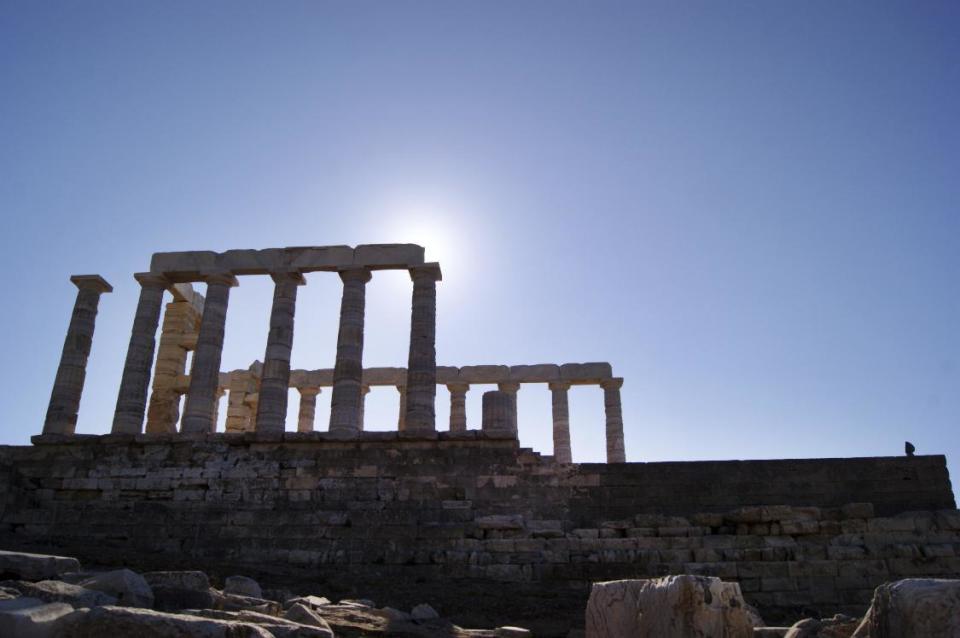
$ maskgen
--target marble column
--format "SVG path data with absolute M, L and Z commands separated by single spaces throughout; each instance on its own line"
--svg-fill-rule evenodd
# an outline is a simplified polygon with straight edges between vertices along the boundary
M 612 378 L 600 382 L 600 384 L 604 391 L 604 403 L 606 419 L 606 431 L 607 463 L 622 463 L 626 461 L 625 456 L 624 437 L 620 389 L 623 383 L 623 378 Z
M 517 398 L 517 393 L 520 388 L 520 383 L 516 382 L 503 382 L 498 384 L 498 390 L 509 395 L 513 403 L 512 420 L 513 433 L 518 433 Z
M 298 415 L 298 432 L 310 432 L 314 431 L 314 425 L 317 395 L 322 391 L 317 387 L 299 387 L 300 399 Z
M 469 384 L 446 384 L 450 394 L 450 405 L 449 432 L 464 432 L 467 430 L 466 409 L 466 394 L 470 387 Z
M 142 432 L 152 365 L 164 291 L 169 282 L 163 275 L 155 273 L 139 273 L 134 276 L 141 285 L 141 290 L 121 380 L 112 427 L 112 433 L 140 434 Z
M 256 419 L 256 431 L 261 432 L 283 432 L 285 428 L 290 374 L 290 363 L 294 332 L 294 318 L 298 286 L 305 284 L 305 279 L 299 271 L 271 272 L 275 285 L 270 321 L 270 325 L 261 381 Z
M 399 394 L 399 406 L 398 427 L 398 431 L 406 431 L 406 405 L 407 403 L 406 386 L 402 385 L 397 385 L 396 388 Z
M 78 291 L 63 347 L 43 427 L 42 434 L 75 434 L 78 411 L 85 379 L 85 371 L 91 347 L 100 296 L 113 290 L 108 282 L 98 275 L 73 275 L 70 281 L 77 286 Z
M 441 272 L 438 264 L 432 263 L 410 268 L 410 275 L 413 282 L 410 342 L 407 371 L 406 414 L 405 425 L 407 431 L 428 433 L 436 431 L 435 414 L 435 404 L 437 379 L 435 342 L 436 328 L 436 282 L 441 279 Z
M 236 278 L 227 271 L 207 275 L 205 279 L 207 286 L 204 307 L 196 349 L 193 356 L 188 393 L 184 410 L 181 429 L 181 433 L 209 433 L 212 428 L 216 392 L 219 382 L 219 376 L 224 336 L 224 329 L 229 298 L 230 289 L 238 283 Z
M 364 431 L 365 427 L 364 425 L 365 421 L 365 402 L 366 396 L 370 391 L 370 387 L 366 385 L 362 385 L 361 388 L 360 400 L 359 421 L 359 427 L 360 431 Z
M 517 436 L 515 425 L 516 421 L 515 412 L 515 400 L 509 393 L 501 391 L 487 391 L 482 396 L 482 417 L 481 428 L 484 433 L 493 434 L 500 438 Z
M 553 447 L 553 453 L 556 461 L 560 463 L 572 463 L 572 458 L 569 424 L 568 390 L 571 386 L 570 382 L 564 381 L 555 381 L 548 384 L 552 394 Z
M 360 430 L 361 385 L 363 368 L 362 359 L 364 335 L 365 287 L 372 275 L 367 268 L 351 268 L 340 271 L 343 287 L 336 357 L 333 376 L 333 383 L 329 429 L 330 434 L 347 438 L 357 436 Z
M 162 433 L 176 433 L 180 414 L 181 389 L 177 386 L 187 372 L 186 366 L 188 354 L 195 345 L 201 318 L 202 296 L 196 295 L 201 300 L 199 304 L 194 301 L 176 299 L 165 306 L 159 340 L 156 350 L 156 360 L 153 370 L 153 380 L 147 412 L 145 432 L 149 434 Z

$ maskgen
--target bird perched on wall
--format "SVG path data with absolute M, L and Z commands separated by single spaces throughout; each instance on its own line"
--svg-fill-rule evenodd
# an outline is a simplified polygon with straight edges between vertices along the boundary
M 907 456 L 914 456 L 915 447 L 910 441 L 905 441 L 904 448 Z

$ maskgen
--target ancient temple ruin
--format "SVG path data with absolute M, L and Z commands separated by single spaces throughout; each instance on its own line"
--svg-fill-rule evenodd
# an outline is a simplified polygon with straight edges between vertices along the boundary
M 436 434 L 436 385 L 444 385 L 450 393 L 450 434 L 467 432 L 465 398 L 472 384 L 495 384 L 513 406 L 504 429 L 487 423 L 482 429 L 497 435 L 518 436 L 516 396 L 522 384 L 547 384 L 552 394 L 554 456 L 558 462 L 571 463 L 567 391 L 573 385 L 597 385 L 604 390 L 607 462 L 625 462 L 620 388 L 624 379 L 614 377 L 609 363 L 574 363 L 507 366 L 503 365 L 437 366 L 435 347 L 436 321 L 436 283 L 442 278 L 438 263 L 424 263 L 424 248 L 413 244 L 386 244 L 227 251 L 223 253 L 199 251 L 154 254 L 149 272 L 134 274 L 141 288 L 111 431 L 116 434 L 142 434 L 151 434 L 216 432 L 220 400 L 229 391 L 226 432 L 282 433 L 286 423 L 288 387 L 300 392 L 298 432 L 314 432 L 316 396 L 327 386 L 332 393 L 328 435 L 347 439 L 362 436 L 365 396 L 372 386 L 395 386 L 399 394 L 398 432 L 416 436 Z M 362 368 L 364 333 L 365 289 L 375 270 L 407 269 L 413 284 L 408 366 L 404 368 Z M 319 271 L 336 272 L 344 284 L 334 368 L 290 371 L 298 286 L 305 285 L 304 273 Z M 99 295 L 113 289 L 98 275 L 73 276 L 79 291 L 43 433 L 73 435 Z M 220 366 L 230 289 L 244 276 L 271 276 L 275 286 L 264 360 L 244 371 L 220 372 Z M 173 296 L 163 315 L 159 346 L 156 340 L 165 290 Z M 193 283 L 205 283 L 205 296 L 193 289 Z M 155 350 L 156 356 L 148 410 L 147 401 Z M 178 411 L 183 395 L 186 399 L 182 417 Z

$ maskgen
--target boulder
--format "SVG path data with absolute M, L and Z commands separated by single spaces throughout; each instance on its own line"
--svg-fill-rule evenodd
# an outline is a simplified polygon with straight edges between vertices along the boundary
M 900 636 L 908 636 L 912 638 L 924 638 L 960 636 L 960 580 L 936 579 L 906 579 L 884 584 L 876 588 L 869 610 L 853 634 L 854 638 L 892 638 Z
M 310 608 L 313 609 L 319 608 L 331 604 L 331 601 L 325 597 L 309 595 L 307 596 L 303 596 L 291 598 L 284 601 L 283 606 L 285 609 L 290 607 L 295 604 L 301 604 Z
M 305 605 L 297 603 L 288 608 L 283 614 L 284 619 L 301 624 L 319 628 L 332 632 L 328 624 L 316 611 Z
M 231 576 L 226 578 L 223 590 L 225 593 L 256 598 L 262 598 L 263 594 L 260 585 L 254 579 L 243 576 Z
M 412 609 L 410 613 L 412 619 L 416 622 L 423 622 L 439 618 L 439 614 L 428 604 L 419 604 Z
M 57 629 L 57 638 L 98 638 L 128 636 L 139 638 L 274 638 L 270 632 L 252 623 L 207 618 L 182 614 L 173 614 L 129 607 L 103 606 L 88 610 L 78 610 L 61 619 Z
M 59 635 L 56 631 L 56 624 L 63 617 L 73 612 L 73 608 L 65 603 L 45 603 L 39 599 L 27 597 L 20 597 L 15 599 L 0 600 L 0 636 L 14 638 L 52 638 Z
M 719 578 L 688 575 L 675 575 L 655 579 L 627 580 L 594 583 L 586 608 L 586 638 L 686 638 L 690 636 L 705 636 L 731 638 L 751 638 L 753 634 L 752 624 L 744 609 L 744 602 L 738 583 L 724 583 Z
M 319 627 L 298 623 L 287 619 L 249 611 L 235 611 L 205 610 L 189 610 L 190 614 L 203 617 L 251 623 L 269 631 L 276 638 L 334 638 L 334 632 L 328 627 Z
M 116 598 L 118 604 L 124 606 L 146 608 L 152 608 L 154 601 L 154 596 L 150 587 L 142 576 L 128 569 L 120 569 L 96 574 L 80 582 L 80 586 L 105 593 Z
M 107 593 L 56 580 L 45 580 L 33 583 L 24 581 L 7 581 L 3 584 L 19 591 L 22 595 L 35 598 L 48 603 L 59 602 L 67 603 L 75 608 L 85 607 L 90 608 L 103 605 L 117 605 L 117 599 Z
M 58 578 L 63 573 L 80 570 L 80 562 L 75 558 L 59 556 L 6 551 L 0 551 L 0 578 L 13 578 L 33 581 Z

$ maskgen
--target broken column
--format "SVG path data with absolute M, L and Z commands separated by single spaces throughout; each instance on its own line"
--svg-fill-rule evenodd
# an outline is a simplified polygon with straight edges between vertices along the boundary
M 517 393 L 520 388 L 520 383 L 516 382 L 502 382 L 498 384 L 498 390 L 508 395 L 513 403 L 513 415 L 512 428 L 515 435 L 518 431 L 517 406 Z
M 365 287 L 371 276 L 370 270 L 365 268 L 350 268 L 339 271 L 343 284 L 343 289 L 335 366 L 334 370 L 329 429 L 330 434 L 342 437 L 356 437 L 360 430 L 360 411 L 362 372 L 362 361 L 364 334 Z
M 314 427 L 316 404 L 317 395 L 321 392 L 319 387 L 299 387 L 300 399 L 298 414 L 298 432 L 310 432 L 314 431 Z
M 150 377 L 150 370 L 153 360 L 156 333 L 158 327 L 164 291 L 169 282 L 163 275 L 156 273 L 138 273 L 133 276 L 142 285 L 121 380 L 112 427 L 112 433 L 140 434 L 142 432 Z
M 74 275 L 69 279 L 77 286 L 78 291 L 63 347 L 43 427 L 43 434 L 75 434 L 79 406 L 85 379 L 85 371 L 91 347 L 100 296 L 104 293 L 112 292 L 112 288 L 108 282 L 98 275 Z
M 256 431 L 261 432 L 283 432 L 285 428 L 290 374 L 290 363 L 294 332 L 294 318 L 298 286 L 305 284 L 304 276 L 296 270 L 270 273 L 275 285 L 268 337 L 256 417 Z
M 247 432 L 254 431 L 255 425 L 256 408 L 260 383 L 260 373 L 264 367 L 257 360 L 246 370 L 235 370 L 230 373 L 228 389 L 229 391 L 227 413 L 225 428 L 225 432 Z
M 482 432 L 503 436 L 516 436 L 514 425 L 516 418 L 513 397 L 504 391 L 487 391 L 482 396 Z
M 410 340 L 407 372 L 405 429 L 409 432 L 431 433 L 436 431 L 435 416 L 435 403 L 437 378 L 435 341 L 436 331 L 436 282 L 441 279 L 441 272 L 438 264 L 433 263 L 409 268 L 413 285 Z
M 470 387 L 469 384 L 447 384 L 448 391 L 450 392 L 450 405 L 449 428 L 449 432 L 465 432 L 467 428 L 466 413 L 466 394 Z
M 398 431 L 405 431 L 406 427 L 406 386 L 402 385 L 397 385 L 396 388 L 399 394 L 399 406 L 398 427 Z
M 607 463 L 622 463 L 626 461 L 625 456 L 623 424 L 620 390 L 623 383 L 623 378 L 612 378 L 601 381 L 600 385 L 604 390 L 604 403 L 606 419 L 606 431 Z
M 572 461 L 569 421 L 568 393 L 571 383 L 566 381 L 555 381 L 548 384 L 552 394 L 553 445 L 553 452 L 556 461 L 560 463 L 571 463 Z
M 224 337 L 224 331 L 230 288 L 238 284 L 237 279 L 230 273 L 225 271 L 207 274 L 204 278 L 207 284 L 206 297 L 196 350 L 194 354 L 190 376 L 190 382 L 181 429 L 181 433 L 210 433 L 213 429 L 214 405 L 216 398 Z
M 192 290 L 190 284 L 179 284 L 170 288 L 174 298 L 165 308 L 154 368 L 152 388 L 147 413 L 146 430 L 147 434 L 176 432 L 180 409 L 180 402 L 183 392 L 182 385 L 186 369 L 188 354 L 195 349 L 202 313 L 204 297 Z

